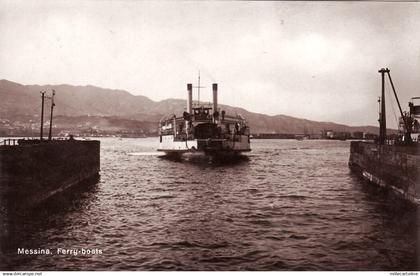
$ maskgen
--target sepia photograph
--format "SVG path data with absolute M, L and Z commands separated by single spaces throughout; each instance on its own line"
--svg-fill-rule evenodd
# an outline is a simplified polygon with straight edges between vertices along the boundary
M 360 1 L 246 1 L 22 0 L 0 0 L 0 270 L 4 275 L 19 276 L 25 271 L 32 271 L 34 276 L 49 272 L 132 271 L 178 271 L 377 272 L 397 276 L 417 276 L 420 267 L 420 2 Z

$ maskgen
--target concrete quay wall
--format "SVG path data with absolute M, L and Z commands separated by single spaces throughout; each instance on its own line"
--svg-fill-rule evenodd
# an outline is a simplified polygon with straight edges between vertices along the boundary
M 27 143 L 23 141 L 17 146 L 0 146 L 0 197 L 2 209 L 7 208 L 12 210 L 16 210 L 34 207 L 38 204 L 46 200 L 55 194 L 65 190 L 70 187 L 89 179 L 98 176 L 100 169 L 100 141 L 93 141 L 66 140 L 62 141 L 47 141 L 40 143 Z
M 387 145 L 379 145 L 371 143 L 356 141 L 351 141 L 349 164 L 351 169 L 371 182 L 383 187 L 391 189 L 395 191 L 397 195 L 416 204 L 420 204 L 420 145 L 407 146 Z

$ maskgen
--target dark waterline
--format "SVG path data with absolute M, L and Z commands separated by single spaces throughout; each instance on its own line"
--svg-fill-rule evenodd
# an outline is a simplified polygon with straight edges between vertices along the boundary
M 349 154 L 349 141 L 252 140 L 252 151 L 243 158 L 227 162 L 208 162 L 204 160 L 172 160 L 158 157 L 156 139 L 109 139 L 101 139 L 101 181 L 54 199 L 41 208 L 16 221 L 9 230 L 9 235 L 1 239 L 0 269 L 7 270 L 419 270 L 419 215 L 417 209 L 403 205 L 389 193 L 372 187 L 350 173 L 347 165 Z M 102 255 L 17 255 L 17 248 L 51 248 L 55 254 L 56 248 L 73 249 L 102 249 Z

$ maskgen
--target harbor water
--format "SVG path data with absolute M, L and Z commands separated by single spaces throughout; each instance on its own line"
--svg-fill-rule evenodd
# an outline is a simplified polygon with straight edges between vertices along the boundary
M 403 205 L 389 193 L 373 187 L 352 174 L 348 167 L 349 141 L 293 140 L 251 140 L 252 151 L 240 159 L 227 162 L 210 162 L 206 159 L 175 160 L 163 158 L 156 151 L 158 138 L 131 139 L 103 138 L 101 142 L 101 177 L 99 182 L 50 201 L 27 216 L 16 218 L 5 237 L 0 240 L 1 251 L 0 270 L 420 270 L 420 217 L 416 208 Z M 51 254 L 18 254 L 18 248 L 33 249 L 51 249 Z M 70 249 L 90 251 L 96 254 L 72 254 Z M 57 248 L 66 250 L 67 254 L 57 254 Z

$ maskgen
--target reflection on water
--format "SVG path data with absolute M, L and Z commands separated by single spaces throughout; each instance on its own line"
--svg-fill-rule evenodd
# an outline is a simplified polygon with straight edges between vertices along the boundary
M 176 162 L 186 162 L 190 165 L 207 166 L 213 167 L 220 166 L 233 166 L 241 164 L 249 161 L 249 155 L 243 155 L 221 156 L 209 156 L 201 154 L 188 154 L 176 155 L 178 154 L 166 155 L 164 154 L 159 156 L 161 159 Z
M 350 173 L 347 164 L 349 153 L 349 142 L 336 141 L 252 140 L 253 151 L 241 159 L 218 162 L 201 158 L 169 159 L 155 154 L 156 139 L 102 139 L 101 144 L 101 178 L 98 183 L 56 199 L 25 217 L 17 219 L 9 236 L 1 240 L 2 256 L 0 269 L 21 270 L 206 270 L 400 270 L 419 269 L 419 214 L 416 209 L 404 206 L 389 194 L 368 185 Z M 101 249 L 104 254 L 88 255 L 16 255 L 17 247 L 32 248 Z
M 75 187 L 55 196 L 34 209 L 16 213 L 10 214 L 5 225 L 6 229 L 3 229 L 0 239 L 0 269 L 10 269 L 8 270 L 19 269 L 20 264 L 26 261 L 30 262 L 34 256 L 25 256 L 16 258 L 17 249 L 20 248 L 36 249 L 45 248 L 41 246 L 33 247 L 40 242 L 36 240 L 38 235 L 45 231 L 49 231 L 51 226 L 56 227 L 56 231 L 65 231 L 67 227 L 70 227 L 72 222 L 64 218 L 78 212 L 86 206 L 93 199 L 98 187 L 99 175 L 81 183 Z M 16 262 L 19 263 L 16 268 Z

